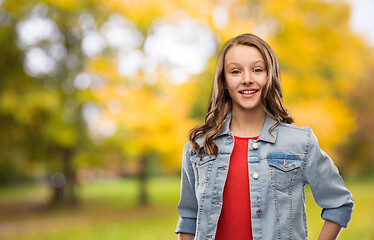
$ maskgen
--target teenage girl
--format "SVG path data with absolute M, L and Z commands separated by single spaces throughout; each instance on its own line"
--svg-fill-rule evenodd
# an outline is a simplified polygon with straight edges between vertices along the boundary
M 204 123 L 192 129 L 189 135 L 189 142 L 184 146 L 181 176 L 181 196 L 178 208 L 180 216 L 177 225 L 176 231 L 180 240 L 194 239 L 199 240 L 237 240 L 260 239 L 264 240 L 285 239 L 307 239 L 307 227 L 305 209 L 304 185 L 309 184 L 315 200 L 322 209 L 321 217 L 325 221 L 318 239 L 336 239 L 342 228 L 348 225 L 354 205 L 352 197 L 333 162 L 327 154 L 320 149 L 316 138 L 310 127 L 297 127 L 292 125 L 293 120 L 282 105 L 282 92 L 279 74 L 279 64 L 275 53 L 265 41 L 253 34 L 242 34 L 228 41 L 224 46 L 219 57 L 216 69 L 212 95 Z

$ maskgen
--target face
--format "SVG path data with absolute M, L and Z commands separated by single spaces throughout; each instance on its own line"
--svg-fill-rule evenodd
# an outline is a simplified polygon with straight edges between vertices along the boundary
M 224 74 L 227 88 L 232 101 L 234 111 L 262 110 L 261 95 L 262 89 L 266 82 L 267 74 L 265 62 L 261 54 L 257 48 L 249 46 L 237 45 L 230 48 L 226 54 L 224 65 Z

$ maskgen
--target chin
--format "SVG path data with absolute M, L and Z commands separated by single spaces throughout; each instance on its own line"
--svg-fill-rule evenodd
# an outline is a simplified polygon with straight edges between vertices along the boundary
M 242 104 L 238 106 L 241 109 L 247 111 L 255 111 L 262 110 L 263 108 L 261 104 L 254 104 L 256 105 L 251 104 L 251 105 L 246 104 Z

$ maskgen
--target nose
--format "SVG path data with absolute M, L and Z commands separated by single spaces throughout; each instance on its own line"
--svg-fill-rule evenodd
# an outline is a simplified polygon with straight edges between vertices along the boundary
M 251 77 L 251 72 L 247 71 L 245 71 L 243 75 L 242 84 L 250 84 L 254 82 L 252 75 Z

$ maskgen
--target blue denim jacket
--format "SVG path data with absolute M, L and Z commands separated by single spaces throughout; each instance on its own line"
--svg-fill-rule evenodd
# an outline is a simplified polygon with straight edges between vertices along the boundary
M 282 123 L 269 134 L 269 129 L 276 122 L 267 115 L 258 140 L 249 140 L 248 151 L 248 167 L 250 190 L 250 202 L 253 239 L 271 240 L 276 239 L 307 239 L 307 229 L 305 209 L 304 185 L 309 184 L 316 202 L 322 209 L 321 217 L 326 220 L 330 220 L 346 228 L 350 219 L 354 204 L 351 195 L 333 162 L 328 155 L 319 148 L 317 139 L 309 127 L 299 127 L 289 124 Z M 231 113 L 225 120 L 223 128 L 214 140 L 218 147 L 217 156 L 201 155 L 194 154 L 189 143 L 184 146 L 181 175 L 181 196 L 178 208 L 180 214 L 175 233 L 179 232 L 195 234 L 195 240 L 201 240 L 214 239 L 223 202 L 222 197 L 229 166 L 230 157 L 234 146 L 234 138 L 229 128 L 231 117 Z M 203 138 L 198 138 L 197 143 L 201 145 Z

